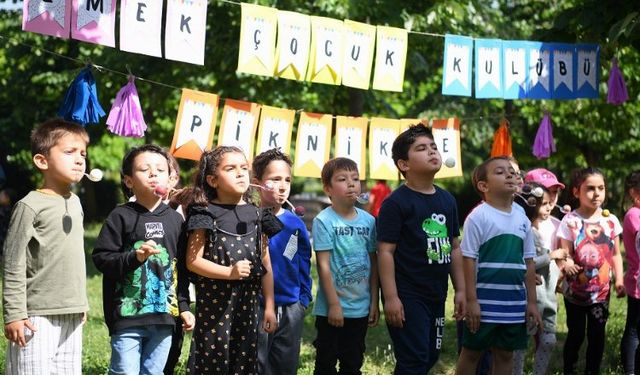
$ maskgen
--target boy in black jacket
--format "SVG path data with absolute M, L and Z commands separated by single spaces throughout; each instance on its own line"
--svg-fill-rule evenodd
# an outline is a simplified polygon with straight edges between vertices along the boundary
M 103 297 L 105 321 L 111 336 L 112 357 L 109 370 L 109 374 L 136 374 L 141 372 L 149 374 L 162 374 L 171 344 L 171 338 L 176 316 L 181 316 L 185 330 L 193 329 L 194 319 L 189 309 L 188 288 L 183 257 L 178 254 L 184 247 L 181 215 L 162 202 L 162 197 L 155 194 L 156 186 L 167 186 L 169 178 L 168 159 L 165 151 L 155 145 L 146 145 L 132 149 L 123 159 L 122 174 L 123 190 L 126 196 L 135 195 L 136 200 L 117 207 L 112 211 L 102 228 L 93 252 L 93 260 L 96 266 L 103 274 Z

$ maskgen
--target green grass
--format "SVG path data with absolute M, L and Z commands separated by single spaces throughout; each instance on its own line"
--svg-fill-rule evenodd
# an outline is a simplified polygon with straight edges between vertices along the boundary
M 101 274 L 95 270 L 89 256 L 87 256 L 87 284 L 90 307 L 87 324 L 84 328 L 83 374 L 105 374 L 110 356 L 109 338 L 103 318 L 102 305 Z M 391 343 L 383 323 L 369 330 L 366 341 L 367 347 L 364 366 L 362 370 L 364 374 L 392 374 L 394 361 Z M 621 374 L 619 366 L 619 343 L 624 329 L 626 313 L 626 299 L 611 298 L 610 316 L 607 326 L 606 345 L 601 374 Z M 452 317 L 452 293 L 447 299 L 445 335 L 440 359 L 431 374 L 453 374 L 457 357 L 456 344 L 456 327 Z M 299 374 L 313 374 L 315 351 L 312 345 L 315 333 L 311 312 L 306 315 L 301 352 Z M 558 342 L 551 363 L 551 374 L 562 373 L 562 348 L 566 335 L 564 307 L 560 296 L 560 305 L 558 317 Z M 86 230 L 86 244 L 87 252 L 89 255 L 100 227 L 99 225 L 89 225 Z M 189 337 L 185 337 L 185 343 L 180 363 L 176 372 L 184 375 L 184 368 L 188 353 Z M 528 354 L 524 373 L 531 373 L 532 353 Z M 579 365 L 580 369 L 584 368 L 584 350 L 586 345 L 583 344 Z M 7 340 L 0 340 L 0 353 L 5 353 Z M 0 355 L 0 369 L 4 369 L 4 355 Z M 318 280 L 314 268 L 314 279 Z

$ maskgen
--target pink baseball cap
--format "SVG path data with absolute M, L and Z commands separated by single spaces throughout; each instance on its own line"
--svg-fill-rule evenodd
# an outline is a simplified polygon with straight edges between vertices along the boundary
M 565 185 L 558 181 L 557 177 L 553 173 L 546 169 L 542 168 L 538 168 L 527 172 L 524 178 L 524 182 L 535 182 L 547 188 L 557 186 L 564 190 Z

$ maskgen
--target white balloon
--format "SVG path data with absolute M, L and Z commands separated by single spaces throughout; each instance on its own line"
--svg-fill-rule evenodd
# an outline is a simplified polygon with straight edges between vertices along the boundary
M 94 170 L 93 168 L 87 176 L 89 179 L 90 180 L 94 182 L 98 182 L 102 180 L 103 176 L 103 172 L 99 169 L 95 168 Z
M 452 157 L 450 157 L 446 159 L 444 163 L 446 167 L 451 168 L 453 168 L 456 164 L 456 160 Z

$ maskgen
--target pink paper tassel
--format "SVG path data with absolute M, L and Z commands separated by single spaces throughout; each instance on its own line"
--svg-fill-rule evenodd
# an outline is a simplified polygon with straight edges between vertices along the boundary
M 617 59 L 614 57 L 612 60 L 612 64 L 611 68 L 610 75 L 608 82 L 608 89 L 607 102 L 610 104 L 619 105 L 627 101 L 629 97 L 624 79 L 620 70 L 618 67 Z
M 115 134 L 126 137 L 143 137 L 146 130 L 147 126 L 144 120 L 138 95 L 134 82 L 135 78 L 130 76 L 128 83 L 119 90 L 111 109 L 107 120 L 108 130 Z
M 556 152 L 556 148 L 554 138 L 553 139 L 552 123 L 549 112 L 545 110 L 543 118 L 538 128 L 533 146 L 533 155 L 540 159 L 547 158 L 552 154 L 550 153 Z

